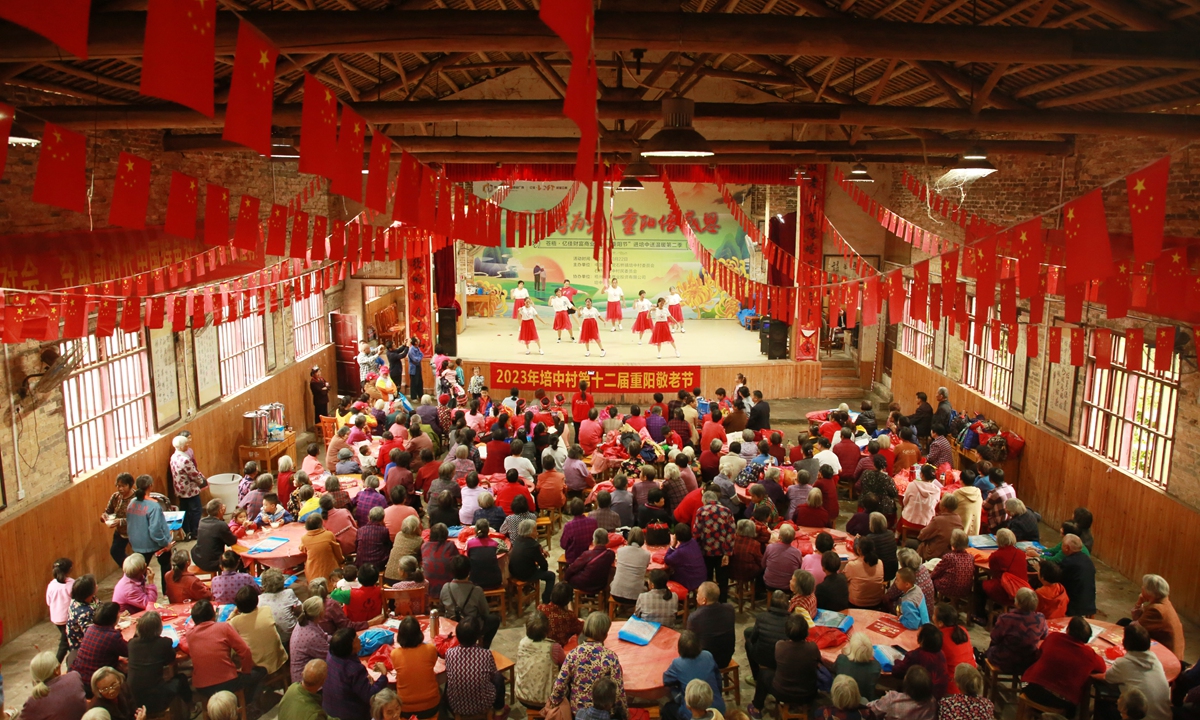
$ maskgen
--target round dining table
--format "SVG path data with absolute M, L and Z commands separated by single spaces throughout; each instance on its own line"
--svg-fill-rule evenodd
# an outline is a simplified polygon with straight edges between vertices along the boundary
M 854 623 L 847 635 L 847 643 L 833 647 L 820 649 L 823 663 L 832 665 L 848 644 L 849 638 L 858 633 L 865 633 L 873 645 L 890 646 L 897 646 L 908 652 L 919 647 L 916 631 L 903 628 L 893 614 L 863 609 L 849 609 L 844 613 L 854 618 Z M 881 625 L 886 625 L 893 630 L 872 629 L 878 620 Z
M 618 621 L 612 623 L 604 645 L 618 656 L 622 670 L 625 695 L 641 700 L 653 701 L 667 695 L 667 690 L 663 682 L 663 674 L 678 655 L 677 645 L 680 632 L 663 626 L 657 631 L 649 644 L 644 646 L 620 639 L 618 635 L 625 622 Z
M 180 641 L 176 646 L 176 658 L 188 657 L 187 646 L 185 641 L 186 631 L 190 624 L 191 611 L 194 603 L 177 603 L 163 606 L 157 606 L 153 609 L 160 614 L 164 628 L 173 628 Z M 136 633 L 136 623 L 147 611 L 121 617 L 118 621 L 117 626 L 126 642 L 133 639 Z
M 301 547 L 301 540 L 307 531 L 303 523 L 294 522 L 285 524 L 277 528 L 265 528 L 246 535 L 233 548 L 238 555 L 251 564 L 284 570 L 292 568 L 305 562 L 306 556 Z M 252 552 L 257 544 L 271 537 L 282 538 L 288 540 L 283 546 L 264 552 Z
M 1116 624 L 1094 619 L 1087 619 L 1087 623 L 1100 631 L 1088 644 L 1104 659 L 1106 667 L 1111 667 L 1115 658 L 1109 657 L 1108 653 L 1113 648 L 1122 648 L 1124 628 Z M 1166 647 L 1157 641 L 1152 641 L 1151 650 L 1160 661 L 1168 682 L 1173 682 L 1182 669 L 1179 659 Z M 1065 617 L 1047 621 L 1049 632 L 1065 632 L 1071 618 Z M 1096 675 L 1093 679 L 1102 680 L 1104 676 Z

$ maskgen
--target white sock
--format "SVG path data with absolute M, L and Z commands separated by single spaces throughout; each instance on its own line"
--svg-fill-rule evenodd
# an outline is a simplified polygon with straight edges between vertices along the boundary
M 601 357 L 604 357 L 606 354 L 606 350 L 601 350 Z
M 586 350 L 588 351 L 585 351 L 585 356 L 590 356 L 590 350 Z

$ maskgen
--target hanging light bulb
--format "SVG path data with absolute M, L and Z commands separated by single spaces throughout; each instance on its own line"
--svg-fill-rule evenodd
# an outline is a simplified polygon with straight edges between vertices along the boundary
M 937 185 L 957 184 L 958 185 L 989 176 L 997 171 L 997 168 L 985 159 L 969 159 L 964 156 L 957 164 L 937 180 Z
M 660 173 L 656 167 L 643 159 L 639 155 L 635 155 L 634 159 L 626 167 L 624 173 L 624 177 L 641 178 L 653 178 L 658 177 Z
M 863 163 L 859 162 L 853 165 L 850 171 L 850 176 L 846 179 L 851 182 L 874 182 L 874 179 L 870 175 L 866 166 Z
M 662 99 L 663 127 L 649 139 L 641 153 L 642 157 L 706 157 L 715 155 L 706 138 L 691 126 L 694 115 L 694 101 L 680 96 Z
M 965 160 L 973 161 L 988 160 L 988 155 L 986 149 L 980 144 L 971 145 L 961 157 Z
M 639 191 L 644 190 L 644 187 L 638 178 L 626 175 L 614 189 L 616 192 Z

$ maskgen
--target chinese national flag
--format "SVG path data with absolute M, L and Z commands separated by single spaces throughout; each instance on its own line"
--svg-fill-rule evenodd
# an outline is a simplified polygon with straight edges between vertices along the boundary
M 878 275 L 873 275 L 867 279 L 865 289 L 863 296 L 863 317 L 862 324 L 865 326 L 871 326 L 877 324 L 877 320 L 879 297 L 879 279 Z
M 275 72 L 278 50 L 245 20 L 240 20 L 232 78 L 226 112 L 223 139 L 244 145 L 267 157 L 271 156 L 271 127 Z
M 327 240 L 326 233 L 328 222 L 327 216 L 315 215 L 313 219 L 312 242 L 311 255 L 310 259 L 314 261 L 319 261 L 327 258 Z
M 433 233 L 436 226 L 436 195 L 437 177 L 435 171 L 425 165 L 421 167 L 421 181 L 418 199 L 418 227 L 425 231 Z
M 1093 332 L 1094 354 L 1096 367 L 1100 369 L 1108 369 L 1111 367 L 1112 355 L 1112 339 L 1111 330 L 1104 328 L 1096 328 Z
M 941 310 L 942 284 L 929 284 L 929 320 L 936 331 L 940 329 L 942 315 Z
M 329 248 L 329 259 L 341 260 L 345 258 L 345 226 L 343 222 L 338 220 L 332 220 Z
M 308 217 L 307 213 L 297 210 L 293 217 L 291 241 L 289 253 L 290 257 L 304 260 L 307 256 L 308 234 Z
M 393 220 L 409 226 L 416 226 L 419 220 L 418 200 L 420 191 L 422 172 L 420 162 L 407 152 L 403 152 L 401 157 L 396 189 L 396 195 L 393 207 Z M 506 217 L 510 214 L 506 212 Z
M 337 145 L 337 99 L 333 92 L 313 76 L 306 73 L 304 80 L 304 95 L 301 122 L 301 143 L 298 169 L 302 172 L 313 174 L 332 179 L 336 173 Z
M 1061 361 L 1062 327 L 1052 326 L 1048 328 L 1049 359 L 1053 363 L 1059 364 Z
M 1087 329 L 1080 327 L 1070 329 L 1070 361 L 1073 366 L 1081 367 L 1084 363 L 1085 346 Z
M 1008 354 L 1013 355 L 1017 352 L 1019 341 L 1019 325 L 1013 324 L 1006 324 L 1006 337 L 1007 341 L 1006 350 Z
M 1190 283 L 1186 282 L 1190 273 L 1187 246 L 1168 248 L 1154 261 L 1154 277 L 1156 288 L 1155 292 L 1160 313 L 1170 316 L 1176 315 L 1180 304 L 1180 292 L 1186 289 Z
M 1016 278 L 1010 278 L 1000 282 L 1000 320 L 1006 324 L 1011 325 L 1017 323 L 1016 288 Z
M 889 294 L 888 298 L 889 304 L 889 323 L 898 325 L 903 323 L 903 319 L 905 299 L 904 280 L 903 275 L 901 270 L 897 269 L 889 273 L 887 280 Z
M 928 259 L 914 265 L 914 276 L 909 307 L 909 317 L 916 321 L 924 322 L 927 316 L 928 272 Z
M 1137 372 L 1143 370 L 1144 342 L 1144 330 L 1141 328 L 1132 328 L 1126 331 L 1126 350 L 1125 365 L 1127 370 Z
M 1117 272 L 1111 277 L 1101 282 L 1100 295 L 1100 300 L 1105 306 L 1106 318 L 1111 319 L 1118 319 L 1126 317 L 1131 301 L 1131 276 L 1127 262 L 1121 261 L 1117 267 Z
M 386 213 L 387 203 L 387 190 L 392 142 L 384 133 L 377 131 L 373 134 L 368 165 L 368 175 L 366 189 L 365 203 L 367 207 L 380 213 Z
M 149 199 L 151 167 L 150 161 L 122 151 L 118 158 L 118 165 L 109 216 L 109 224 L 134 229 L 144 229 L 146 225 L 146 215 Z
M 1174 356 L 1175 326 L 1161 326 L 1156 331 L 1156 335 L 1154 355 L 1154 370 L 1161 372 L 1170 371 Z
M 286 206 L 274 204 L 268 220 L 267 242 L 265 251 L 267 255 L 284 256 L 286 249 L 288 212 Z
M 142 61 L 140 93 L 178 103 L 210 117 L 214 115 L 214 80 L 216 3 L 209 0 L 150 0 L 146 17 L 146 29 Z
M 0 0 L 0 18 L 16 23 L 46 38 L 81 59 L 87 59 L 90 6 L 90 0 L 46 0 L 39 2 L 30 2 L 19 0 Z
M 1170 157 L 1166 156 L 1145 169 L 1127 176 L 1128 201 L 1133 239 L 1134 259 L 1140 263 L 1152 262 L 1161 254 L 1165 216 L 1165 204 L 1170 164 Z
M 0 179 L 3 179 L 8 149 L 8 142 L 15 113 L 15 109 L 10 105 L 0 102 Z
M 117 314 L 117 300 L 113 298 L 103 298 L 100 301 L 97 313 L 97 321 L 94 335 L 98 337 L 108 337 L 112 335 L 116 324 Z
M 566 42 L 571 55 L 572 63 L 563 107 L 564 115 L 574 121 L 582 132 L 574 176 L 578 182 L 591 182 L 594 174 L 594 158 L 598 136 L 596 109 L 597 75 L 593 51 L 594 7 L 591 0 L 546 0 L 540 5 L 539 18 Z
M 1030 358 L 1034 358 L 1038 356 L 1039 352 L 1039 342 L 1040 325 L 1026 325 L 1026 356 Z
M 86 335 L 88 316 L 87 302 L 85 296 L 72 294 L 64 300 L 62 313 L 63 319 L 63 332 L 62 336 L 64 339 L 81 338 Z
M 33 189 L 32 199 L 37 202 L 83 213 L 87 210 L 86 136 L 46 122 Z
M 347 106 L 343 106 L 340 130 L 336 150 L 336 172 L 333 178 L 331 191 L 361 203 L 363 184 L 362 171 L 366 124 L 356 112 Z
M 164 229 L 167 233 L 189 240 L 194 239 L 196 234 L 196 222 L 198 202 L 198 186 L 195 178 L 173 170 L 170 188 Z
M 172 313 L 171 315 L 172 329 L 175 333 L 181 332 L 187 328 L 188 317 L 187 312 L 187 299 L 185 295 L 181 294 L 177 294 L 172 297 Z
M 977 303 L 981 302 L 989 306 L 994 306 L 996 294 L 996 282 L 998 273 L 997 262 L 997 238 L 992 238 L 982 243 L 977 249 L 976 270 L 976 289 Z
M 260 223 L 259 214 L 260 200 L 250 195 L 243 195 L 239 205 L 238 215 L 232 244 L 236 248 L 253 251 L 257 248 L 260 234 L 259 227 Z
M 205 218 L 205 236 L 204 240 L 206 244 L 222 246 L 229 242 L 229 207 L 230 201 L 228 189 L 221 186 L 208 183 L 206 189 Z
M 135 297 L 131 297 L 123 300 L 123 309 L 120 322 L 120 327 L 122 331 L 127 333 L 139 331 L 142 327 L 142 302 L 140 298 Z M 161 320 L 160 323 L 158 327 L 161 327 Z
M 1086 291 L 1086 284 L 1081 284 L 1077 285 L 1067 286 L 1064 298 L 1064 321 L 1071 323 L 1078 323 L 1082 321 L 1082 312 L 1084 296 Z
M 956 250 L 941 255 L 941 283 L 943 288 L 942 297 L 942 316 L 951 317 L 954 307 L 955 292 L 949 290 L 955 287 L 958 258 L 958 251 Z
M 1064 209 L 1064 228 L 1066 257 L 1066 282 L 1068 286 L 1098 279 L 1104 279 L 1112 275 L 1114 267 L 1112 252 L 1106 221 L 1102 191 L 1097 189 L 1067 204 Z
M 1037 294 L 1040 282 L 1039 277 L 1041 263 L 1044 257 L 1044 231 L 1039 217 L 1011 229 L 1009 235 L 1010 247 L 1018 259 L 1019 297 L 1023 299 Z

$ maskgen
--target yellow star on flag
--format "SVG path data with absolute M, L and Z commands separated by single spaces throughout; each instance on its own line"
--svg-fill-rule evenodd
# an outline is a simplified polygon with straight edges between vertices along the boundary
M 1139 177 L 1136 181 L 1135 190 L 1139 195 L 1145 190 L 1145 180 Z
M 131 161 L 127 160 L 126 165 L 127 170 L 129 171 L 133 171 L 134 167 L 134 165 Z
M 1181 257 L 1177 252 L 1172 254 L 1172 262 L 1175 263 L 1179 263 L 1180 261 Z
M 260 58 L 259 63 L 265 67 L 269 64 L 268 52 L 264 50 L 260 50 Z

